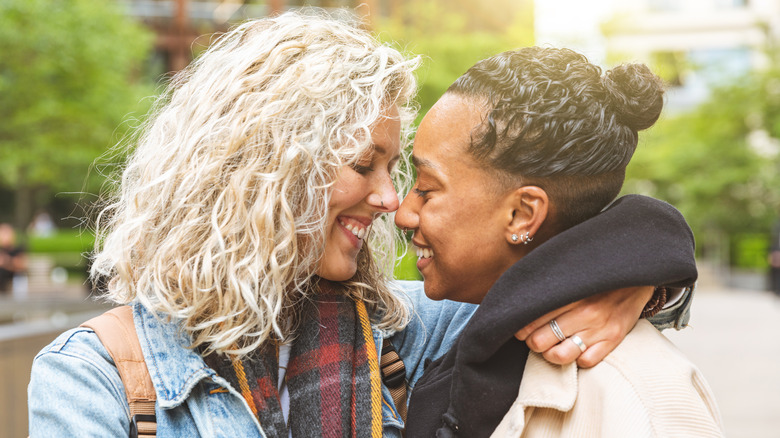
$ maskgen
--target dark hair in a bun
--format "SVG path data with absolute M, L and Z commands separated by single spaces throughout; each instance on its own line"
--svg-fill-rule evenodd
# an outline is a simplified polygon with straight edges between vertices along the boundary
M 589 62 L 586 57 L 568 49 L 530 47 L 502 53 L 479 62 L 472 67 L 450 86 L 447 92 L 486 101 L 488 108 L 483 124 L 473 132 L 469 152 L 488 168 L 499 170 L 506 184 L 539 185 L 556 204 L 559 211 L 556 219 L 562 230 L 596 214 L 617 196 L 623 184 L 626 168 L 638 143 L 638 131 L 648 128 L 658 119 L 663 105 L 663 82 L 642 64 L 627 64 L 616 67 L 603 76 L 601 68 Z
M 616 114 L 619 120 L 636 131 L 646 129 L 653 125 L 659 117 L 663 106 L 664 85 L 661 79 L 650 71 L 646 65 L 633 63 L 620 65 L 606 72 L 603 78 L 603 85 L 611 100 Z

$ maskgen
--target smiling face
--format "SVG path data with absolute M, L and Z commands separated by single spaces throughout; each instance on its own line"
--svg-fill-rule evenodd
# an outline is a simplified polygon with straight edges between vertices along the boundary
M 353 277 L 357 270 L 357 256 L 369 232 L 371 223 L 378 214 L 395 211 L 398 207 L 399 201 L 390 173 L 399 159 L 400 147 L 400 124 L 397 110 L 395 108 L 375 125 L 371 135 L 372 145 L 370 151 L 355 164 L 341 168 L 337 179 L 331 189 L 331 198 L 329 203 L 325 247 L 317 273 L 320 277 L 333 281 L 345 281 Z
M 413 159 L 418 175 L 415 185 L 403 202 L 396 216 L 396 225 L 414 230 L 413 242 L 419 249 L 418 268 L 425 279 L 425 292 L 431 298 L 479 303 L 492 285 L 504 271 L 519 258 L 506 239 L 506 227 L 512 216 L 512 208 L 507 206 L 507 195 L 500 192 L 497 178 L 481 166 L 467 151 L 473 129 L 480 125 L 485 109 L 474 100 L 446 93 L 424 117 L 415 137 Z

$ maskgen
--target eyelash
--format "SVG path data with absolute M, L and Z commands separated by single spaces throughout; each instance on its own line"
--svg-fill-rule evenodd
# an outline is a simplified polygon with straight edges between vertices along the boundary
M 424 199 L 425 199 L 430 191 L 425 191 L 418 189 L 420 188 L 415 187 L 414 189 L 413 187 L 413 192 L 420 197 Z
M 362 175 L 373 171 L 375 169 L 371 166 L 364 166 L 356 163 L 351 166 L 353 170 Z

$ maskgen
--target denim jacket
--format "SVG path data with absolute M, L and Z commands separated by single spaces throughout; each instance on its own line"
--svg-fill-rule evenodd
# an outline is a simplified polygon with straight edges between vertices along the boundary
M 81 327 L 63 333 L 37 355 L 34 361 L 28 393 L 30 437 L 74 436 L 87 437 L 127 437 L 129 428 L 129 410 L 122 381 L 112 360 L 92 330 Z M 157 437 L 207 437 L 266 436 L 247 403 L 238 391 L 206 365 L 198 353 L 185 347 L 190 340 L 179 331 L 176 322 L 163 322 L 137 303 L 133 307 L 135 325 L 157 396 Z M 432 301 L 425 297 L 421 282 L 398 282 L 407 294 L 415 312 L 411 322 L 405 329 L 394 334 L 373 329 L 378 358 L 384 342 L 391 341 L 405 363 L 410 389 L 422 375 L 425 362 L 440 356 L 448 350 L 477 306 L 449 301 Z M 656 327 L 673 326 L 680 328 L 686 324 L 692 294 L 688 293 L 671 308 L 657 315 Z M 382 385 L 384 437 L 400 437 L 403 426 L 388 388 Z
M 30 437 L 74 436 L 87 437 L 127 437 L 129 428 L 129 410 L 122 381 L 112 360 L 92 330 L 82 327 L 66 331 L 37 355 L 34 361 L 29 389 Z M 186 348 L 190 340 L 179 331 L 176 322 L 163 322 L 137 303 L 133 307 L 135 325 L 157 396 L 157 437 L 208 437 L 267 436 L 240 392 L 207 366 L 198 352 Z M 391 333 L 373 329 L 378 358 L 381 354 L 382 344 L 389 338 L 406 365 L 408 382 L 413 383 L 422 375 L 425 359 L 434 359 L 447 351 L 477 306 L 447 301 L 432 301 L 425 297 L 421 282 L 399 282 L 415 310 L 413 319 L 403 331 Z M 383 424 L 385 437 L 400 437 L 403 425 L 388 389 L 383 384 Z

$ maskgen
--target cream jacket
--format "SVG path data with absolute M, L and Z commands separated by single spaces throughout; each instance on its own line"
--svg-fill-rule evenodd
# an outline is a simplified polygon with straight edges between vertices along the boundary
M 527 361 L 518 397 L 492 436 L 497 437 L 586 437 L 613 438 L 723 437 L 723 430 L 719 411 L 709 386 L 697 368 L 667 339 L 647 321 L 641 320 L 637 325 L 614 351 L 598 365 L 590 369 L 578 369 L 575 364 L 560 366 L 551 364 L 535 353 L 531 353 Z

